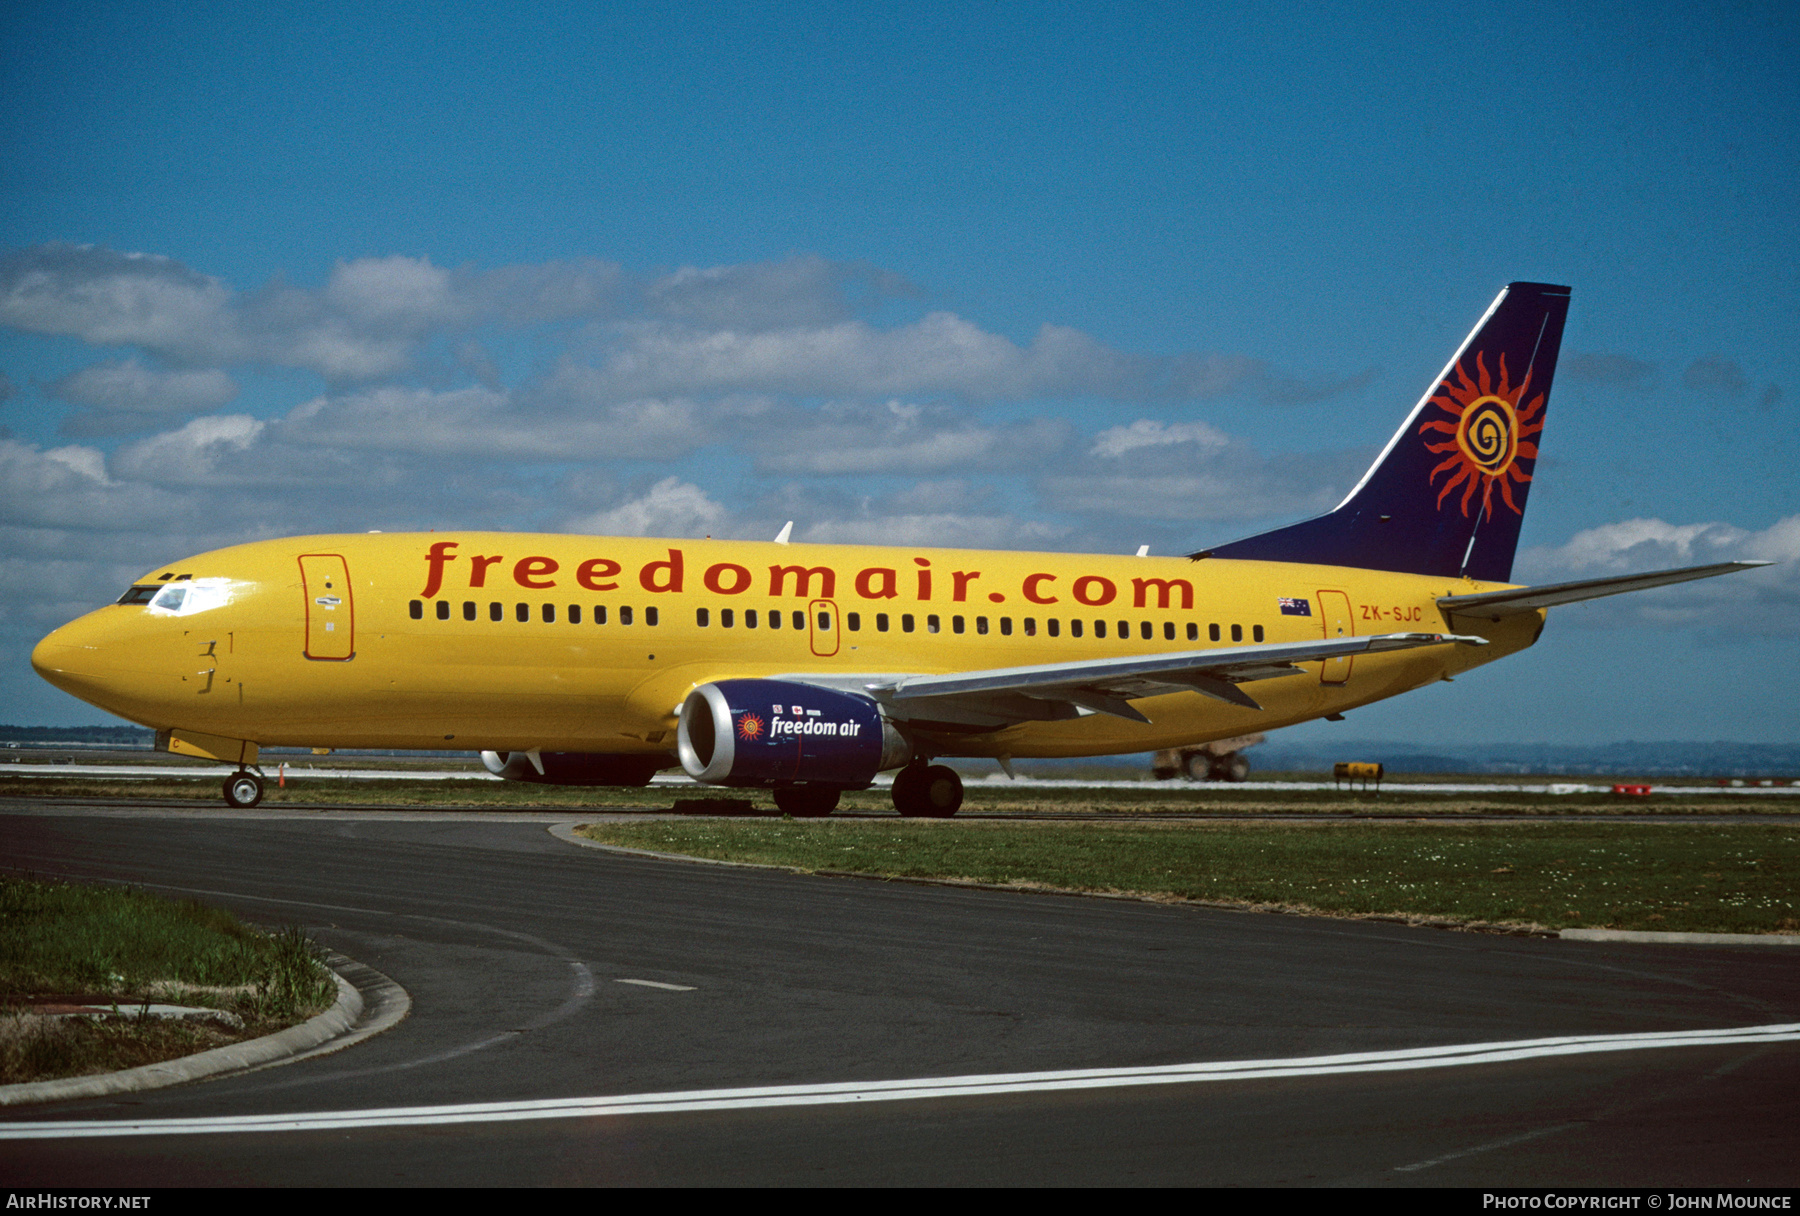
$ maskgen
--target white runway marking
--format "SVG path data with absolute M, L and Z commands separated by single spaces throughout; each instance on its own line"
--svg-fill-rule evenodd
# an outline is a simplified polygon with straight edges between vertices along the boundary
M 1800 1023 L 1693 1031 L 1563 1037 L 1287 1059 L 1239 1061 L 1133 1068 L 1071 1070 L 886 1081 L 738 1088 L 579 1098 L 234 1117 L 0 1123 L 0 1140 L 51 1139 L 123 1136 L 297 1132 L 716 1111 L 962 1097 L 1445 1068 L 1607 1052 L 1800 1041 Z
M 614 981 L 621 983 L 674 991 L 696 991 L 696 987 L 642 979 L 622 978 Z

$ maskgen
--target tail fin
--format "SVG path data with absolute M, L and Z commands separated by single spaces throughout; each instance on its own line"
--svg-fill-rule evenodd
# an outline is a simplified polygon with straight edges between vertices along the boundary
M 1430 390 L 1425 394 L 1364 477 L 1339 506 L 1326 515 L 1190 555 L 1335 565 L 1492 581 L 1509 580 L 1569 302 L 1569 287 L 1520 282 L 1505 287 Z

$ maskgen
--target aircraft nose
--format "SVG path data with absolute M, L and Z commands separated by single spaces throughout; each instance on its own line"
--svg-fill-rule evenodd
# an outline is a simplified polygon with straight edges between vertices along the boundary
M 102 662 L 95 632 L 90 624 L 91 614 L 55 630 L 38 642 L 31 654 L 31 665 L 40 677 L 64 691 L 86 698 L 83 691 L 91 682 Z

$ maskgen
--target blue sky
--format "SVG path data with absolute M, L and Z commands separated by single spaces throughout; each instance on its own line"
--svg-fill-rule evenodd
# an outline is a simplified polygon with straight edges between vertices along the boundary
M 34 640 L 163 560 L 244 539 L 328 529 L 494 527 L 765 537 L 793 517 L 797 538 L 1178 553 L 1317 512 L 1341 498 L 1504 281 L 1568 282 L 1575 296 L 1516 576 L 1536 582 L 1747 556 L 1784 561 L 1767 572 L 1557 612 L 1536 650 L 1457 682 L 1355 714 L 1358 738 L 1586 742 L 1630 738 L 1793 740 L 1800 736 L 1800 477 L 1799 20 L 1782 6 L 1541 6 L 821 5 L 149 5 L 8 5 L 0 31 L 0 691 L 13 721 L 79 723 L 101 716 L 34 679 L 25 661 Z

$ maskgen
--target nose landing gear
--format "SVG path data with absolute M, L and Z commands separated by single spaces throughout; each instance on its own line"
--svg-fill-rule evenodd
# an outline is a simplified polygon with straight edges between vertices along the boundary
M 901 769 L 894 779 L 892 798 L 896 807 L 902 817 L 947 818 L 953 816 L 963 801 L 963 786 L 959 775 L 949 767 L 914 762 Z
M 260 776 L 248 770 L 239 770 L 226 779 L 223 786 L 224 801 L 230 806 L 236 808 L 248 808 L 256 806 L 263 798 L 263 782 Z

